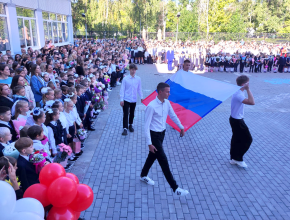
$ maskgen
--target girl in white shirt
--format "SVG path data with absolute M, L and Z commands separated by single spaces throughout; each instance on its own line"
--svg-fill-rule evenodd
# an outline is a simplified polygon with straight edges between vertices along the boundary
M 64 102 L 64 111 L 63 113 L 67 121 L 68 127 L 69 127 L 69 131 L 68 135 L 71 136 L 67 139 L 68 141 L 68 143 L 71 147 L 73 150 L 73 138 L 75 137 L 76 133 L 76 124 L 77 118 L 73 111 L 74 105 L 74 103 L 70 100 L 72 99 L 65 99 Z
M 72 103 L 73 101 L 74 107 L 73 105 L 73 110 L 72 110 L 74 115 L 76 118 L 76 124 L 81 128 L 83 127 L 82 120 L 81 120 L 77 111 L 77 109 L 75 105 L 77 102 L 77 95 L 73 95 L 71 98 Z
M 15 119 L 20 120 L 18 119 L 22 119 L 27 120 L 27 118 L 29 115 L 29 106 L 28 102 L 23 100 L 20 100 L 16 103 L 15 108 Z

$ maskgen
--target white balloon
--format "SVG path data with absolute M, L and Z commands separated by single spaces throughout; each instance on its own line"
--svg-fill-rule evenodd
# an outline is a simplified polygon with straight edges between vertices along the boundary
M 41 217 L 42 218 L 44 218 L 44 209 L 42 204 L 37 200 L 33 198 L 23 198 L 21 199 L 16 201 L 15 210 L 14 208 L 14 213 L 25 212 L 27 212 L 35 214 Z
M 41 217 L 36 214 L 29 212 L 16 212 L 18 213 L 13 213 L 9 218 L 5 219 L 2 220 L 44 220 L 44 217 Z
M 6 182 L 0 180 L 0 220 L 8 218 L 13 212 L 16 202 L 16 195 L 14 190 L 12 186 Z

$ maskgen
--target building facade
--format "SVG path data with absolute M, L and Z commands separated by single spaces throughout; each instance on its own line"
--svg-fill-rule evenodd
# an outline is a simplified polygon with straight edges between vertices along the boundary
M 71 0 L 0 0 L 0 49 L 4 54 L 6 50 L 10 50 L 13 55 L 21 52 L 21 48 L 26 48 L 31 47 L 34 49 L 39 49 L 49 43 L 59 46 L 73 43 L 73 30 L 71 6 Z

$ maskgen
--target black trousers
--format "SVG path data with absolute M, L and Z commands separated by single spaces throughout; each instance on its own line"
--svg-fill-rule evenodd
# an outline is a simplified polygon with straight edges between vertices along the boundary
M 253 139 L 248 128 L 243 119 L 235 119 L 231 117 L 229 119 L 232 130 L 231 148 L 230 151 L 231 159 L 233 159 L 237 161 L 243 161 L 243 157 L 244 155 L 248 150 L 249 149 Z
M 244 62 L 240 61 L 240 73 L 243 73 L 243 71 L 245 64 Z
M 147 158 L 141 173 L 141 177 L 147 176 L 151 167 L 155 161 L 157 159 L 160 166 L 167 181 L 174 192 L 178 187 L 175 180 L 172 175 L 172 174 L 170 170 L 168 161 L 162 145 L 164 138 L 165 134 L 165 130 L 162 132 L 158 132 L 150 131 L 151 139 L 152 143 L 155 147 L 158 150 L 153 153 L 150 150 Z
M 284 65 L 279 65 L 278 70 L 279 73 L 282 73 L 284 68 Z
M 132 103 L 125 101 L 124 100 L 123 113 L 123 128 L 129 129 L 128 128 L 128 114 L 129 116 L 129 124 L 133 124 L 134 114 L 135 109 L 136 105 L 136 103 Z M 129 114 L 129 110 L 130 108 L 130 112 Z

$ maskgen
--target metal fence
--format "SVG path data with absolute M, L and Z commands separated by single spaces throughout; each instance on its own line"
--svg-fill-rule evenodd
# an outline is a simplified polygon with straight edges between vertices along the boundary
M 178 40 L 186 41 L 187 40 L 193 41 L 202 40 L 206 40 L 210 41 L 212 40 L 216 42 L 223 40 L 227 41 L 228 40 L 240 41 L 242 39 L 245 41 L 261 41 L 263 40 L 267 42 L 277 43 L 286 42 L 290 42 L 290 34 L 270 33 L 257 33 L 253 34 L 245 33 L 226 33 L 220 32 L 207 34 L 206 32 L 178 32 L 177 37 Z M 136 37 L 140 38 L 140 33 L 134 33 L 127 31 L 87 31 L 87 37 L 96 39 L 111 38 L 122 39 Z M 176 32 L 165 32 L 165 40 L 167 41 L 171 40 L 176 41 Z M 151 40 L 158 40 L 158 32 L 147 32 L 146 35 L 146 39 Z M 74 36 L 76 38 L 85 38 L 86 35 L 86 31 L 75 31 Z M 162 38 L 163 40 L 163 35 Z

